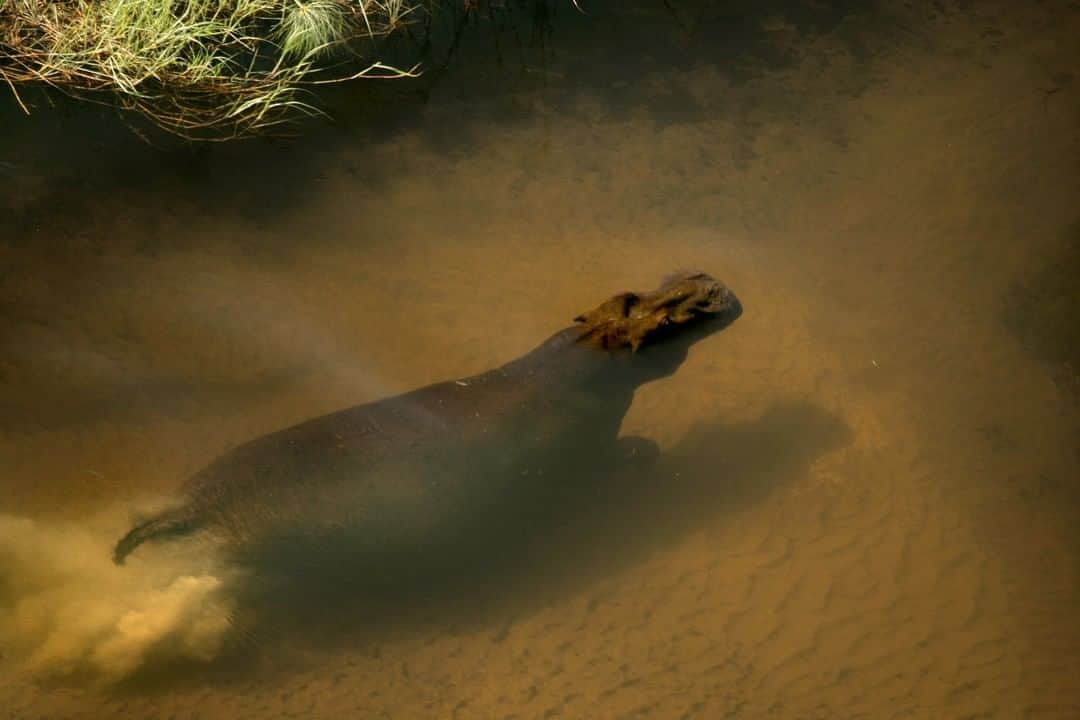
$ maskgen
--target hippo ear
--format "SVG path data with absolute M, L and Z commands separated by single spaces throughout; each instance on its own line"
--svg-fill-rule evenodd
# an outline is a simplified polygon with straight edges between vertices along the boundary
M 638 305 L 641 301 L 641 296 L 632 292 L 627 292 L 615 297 L 615 299 L 621 303 L 622 307 L 621 309 L 623 317 L 628 317 L 632 308 Z

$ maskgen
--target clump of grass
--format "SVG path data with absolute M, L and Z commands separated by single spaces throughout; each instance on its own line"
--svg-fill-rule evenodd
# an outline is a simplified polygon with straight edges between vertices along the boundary
M 318 54 L 329 48 L 336 39 L 345 36 L 348 31 L 348 18 L 342 5 L 336 0 L 293 0 L 286 2 L 282 20 L 279 26 L 280 47 L 284 55 L 290 57 L 302 57 L 312 53 Z
M 318 112 L 301 98 L 303 89 L 308 85 L 368 77 L 403 77 L 413 73 L 376 62 L 323 63 L 335 49 L 347 50 L 350 41 L 361 36 L 378 37 L 391 33 L 414 8 L 407 0 L 0 0 L 0 77 L 16 94 L 19 83 L 43 83 L 83 97 L 108 93 L 122 106 L 142 113 L 163 128 L 188 137 L 249 134 L 287 120 L 296 113 Z

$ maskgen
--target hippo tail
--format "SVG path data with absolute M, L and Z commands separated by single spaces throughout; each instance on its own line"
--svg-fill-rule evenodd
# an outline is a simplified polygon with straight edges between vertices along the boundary
M 146 541 L 186 535 L 196 530 L 198 525 L 188 507 L 180 507 L 159 513 L 148 520 L 137 525 L 121 538 L 115 547 L 113 554 L 113 560 L 116 565 L 123 565 L 127 556 Z

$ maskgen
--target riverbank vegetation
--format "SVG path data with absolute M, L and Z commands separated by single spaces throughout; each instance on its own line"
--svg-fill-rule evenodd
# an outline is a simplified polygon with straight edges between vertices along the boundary
M 19 91 L 23 86 L 44 85 L 87 99 L 112 103 L 141 114 L 168 131 L 192 138 L 233 137 L 257 133 L 303 114 L 318 113 L 308 95 L 316 85 L 360 78 L 397 78 L 415 75 L 416 68 L 392 67 L 378 61 L 378 42 L 430 8 L 421 0 L 77 0 L 0 0 L 0 87 L 6 84 L 24 111 L 30 112 Z

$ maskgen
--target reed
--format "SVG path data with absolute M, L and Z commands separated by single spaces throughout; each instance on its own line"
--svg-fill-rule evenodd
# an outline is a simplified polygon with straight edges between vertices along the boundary
M 303 114 L 320 112 L 305 98 L 311 86 L 366 77 L 395 78 L 415 75 L 415 69 L 401 69 L 365 59 L 352 50 L 355 39 L 385 37 L 405 22 L 416 8 L 409 0 L 0 0 L 0 80 L 7 84 L 25 111 L 17 87 L 37 82 L 83 98 L 114 103 L 140 113 L 170 132 L 193 138 L 218 138 L 254 134 Z

